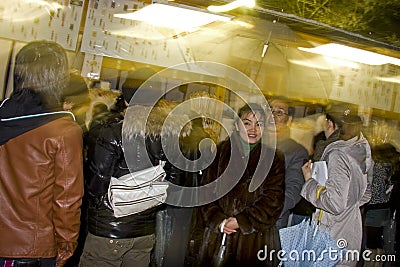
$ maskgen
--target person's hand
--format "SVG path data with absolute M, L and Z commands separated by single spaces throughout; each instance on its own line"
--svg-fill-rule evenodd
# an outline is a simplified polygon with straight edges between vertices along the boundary
M 73 254 L 71 251 L 59 251 L 59 252 L 56 258 L 56 265 L 57 267 L 61 267 L 64 266 L 67 261 Z
M 307 181 L 312 177 L 312 162 L 310 159 L 309 161 L 305 163 L 302 167 L 303 176 L 306 182 Z
M 233 233 L 236 233 L 236 229 L 240 227 L 237 226 L 236 228 L 234 228 L 235 226 L 234 225 L 236 221 L 236 226 L 237 224 L 236 218 L 231 217 L 229 218 L 224 220 L 219 226 L 220 231 L 229 235 Z M 232 219 L 234 219 L 234 223 Z
M 236 218 L 235 217 L 232 217 L 228 218 L 226 223 L 225 226 L 231 229 L 235 230 L 239 228 L 239 226 Z
M 76 246 L 71 243 L 65 242 L 67 243 L 62 243 L 58 244 L 57 254 L 56 259 L 56 266 L 59 267 L 60 267 L 64 266 L 68 259 L 72 256 Z

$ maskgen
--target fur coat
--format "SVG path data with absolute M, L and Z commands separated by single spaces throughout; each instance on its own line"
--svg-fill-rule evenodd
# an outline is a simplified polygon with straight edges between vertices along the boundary
M 234 131 L 231 138 L 221 143 L 217 149 L 217 154 L 213 162 L 205 171 L 202 183 L 206 184 L 214 180 L 226 170 L 227 177 L 233 177 L 243 172 L 240 179 L 227 194 L 215 201 L 200 208 L 205 227 L 203 243 L 200 249 L 200 266 L 209 266 L 219 249 L 223 233 L 219 232 L 218 226 L 225 219 L 229 217 L 236 217 L 240 228 L 233 234 L 227 235 L 224 261 L 227 266 L 277 266 L 276 259 L 267 259 L 263 261 L 258 259 L 258 252 L 267 246 L 268 251 L 279 248 L 279 237 L 275 224 L 282 210 L 284 199 L 284 188 L 285 166 L 284 157 L 282 153 L 260 144 L 253 148 L 248 156 L 245 156 L 239 135 Z M 248 188 L 257 166 L 265 169 L 262 175 L 266 176 L 261 185 L 253 192 L 249 192 Z M 260 159 L 261 150 L 266 153 L 269 162 Z M 271 169 L 267 167 L 272 159 Z M 227 168 L 228 164 L 232 164 L 231 167 Z

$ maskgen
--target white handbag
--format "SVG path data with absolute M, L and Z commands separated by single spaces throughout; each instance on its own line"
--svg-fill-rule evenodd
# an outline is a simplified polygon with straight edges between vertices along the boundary
M 116 217 L 122 217 L 138 213 L 159 205 L 165 202 L 167 195 L 168 182 L 165 179 L 166 174 L 163 168 L 163 163 L 143 170 L 132 173 L 130 173 L 118 178 L 111 177 L 108 193 L 108 198 Z

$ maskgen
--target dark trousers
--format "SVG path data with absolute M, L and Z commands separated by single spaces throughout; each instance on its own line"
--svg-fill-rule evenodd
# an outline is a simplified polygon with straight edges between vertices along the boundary
M 0 267 L 12 267 L 10 266 L 17 267 L 55 267 L 56 265 L 56 259 L 54 258 L 39 258 L 35 259 L 29 258 L 24 258 L 12 259 L 0 258 Z
M 164 259 L 162 266 L 167 267 L 180 267 L 184 266 L 184 262 L 186 254 L 189 237 L 189 233 L 192 215 L 193 209 L 191 208 L 176 207 L 172 206 L 167 206 L 167 214 L 171 217 L 172 223 L 172 228 L 169 237 L 167 241 L 165 252 Z
M 111 267 L 148 267 L 150 262 L 150 254 L 154 246 L 155 240 L 154 234 L 150 235 L 133 238 L 115 239 L 96 236 L 90 233 L 88 233 L 83 252 L 80 259 L 79 266 L 82 267 L 102 267 L 106 266 Z

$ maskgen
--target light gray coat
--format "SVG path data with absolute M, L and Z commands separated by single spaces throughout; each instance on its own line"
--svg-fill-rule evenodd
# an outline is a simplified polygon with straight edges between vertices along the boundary
M 321 186 L 313 179 L 309 179 L 304 185 L 302 189 L 301 195 L 315 206 L 324 211 L 322 216 L 321 225 L 328 227 L 334 240 L 344 239 L 347 243 L 346 250 L 360 250 L 362 238 L 362 219 L 360 210 L 360 206 L 368 202 L 371 196 L 370 188 L 368 180 L 368 176 L 372 174 L 373 161 L 371 157 L 371 152 L 370 147 L 366 139 L 362 136 L 358 139 L 356 137 L 347 141 L 339 140 L 327 146 L 321 158 L 327 162 L 328 168 L 328 179 L 325 185 L 326 189 L 321 192 L 319 199 L 316 198 L 317 189 Z M 355 266 L 356 262 L 346 263 L 346 265 Z M 319 215 L 316 212 L 315 216 Z

